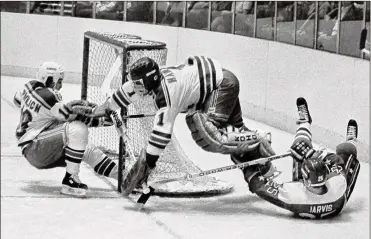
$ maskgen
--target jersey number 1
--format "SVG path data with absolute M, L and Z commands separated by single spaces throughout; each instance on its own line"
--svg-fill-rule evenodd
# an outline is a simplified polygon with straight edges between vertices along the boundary
M 157 123 L 158 126 L 163 126 L 163 124 L 164 112 L 163 112 L 159 114 L 159 121 Z

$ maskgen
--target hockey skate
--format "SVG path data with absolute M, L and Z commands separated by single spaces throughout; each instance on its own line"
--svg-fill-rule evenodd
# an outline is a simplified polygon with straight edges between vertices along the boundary
M 62 186 L 61 193 L 67 195 L 82 197 L 86 195 L 86 191 L 88 190 L 88 186 L 87 185 L 82 183 L 79 178 L 78 175 L 73 175 L 67 172 L 62 182 Z
M 152 170 L 153 169 L 150 169 L 146 161 L 145 154 L 145 150 L 142 150 L 141 154 L 138 158 L 138 159 L 129 171 L 126 177 L 123 181 L 121 185 L 121 191 L 123 195 L 127 197 L 129 194 L 133 192 L 134 188 L 139 186 L 143 184 L 143 182 L 147 182 L 146 181 Z
M 348 123 L 346 137 L 346 141 L 355 140 L 357 139 L 358 135 L 358 126 L 356 121 L 352 119 L 350 119 Z
M 310 124 L 312 123 L 312 119 L 310 115 L 308 105 L 306 101 L 303 97 L 299 97 L 296 102 L 299 115 L 299 118 L 296 123 L 298 124 L 302 123 L 306 123 L 306 122 Z

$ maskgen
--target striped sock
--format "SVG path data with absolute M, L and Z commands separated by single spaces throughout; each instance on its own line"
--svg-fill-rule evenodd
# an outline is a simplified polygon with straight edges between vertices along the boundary
M 116 178 L 111 174 L 116 171 L 118 170 L 116 169 L 115 171 L 114 168 L 117 168 L 117 164 L 111 159 L 106 156 L 94 167 L 94 170 L 97 174 L 108 177 L 111 177 Z
M 76 175 L 78 174 L 80 170 L 80 166 L 85 150 L 79 150 L 73 149 L 67 146 L 66 145 L 65 152 L 65 158 L 67 166 L 66 167 L 66 171 L 71 174 Z
M 311 126 L 309 122 L 308 124 L 307 122 L 305 123 L 300 123 L 297 128 L 296 133 L 294 140 L 298 139 L 299 138 L 305 138 L 312 142 L 312 136 L 310 126 Z

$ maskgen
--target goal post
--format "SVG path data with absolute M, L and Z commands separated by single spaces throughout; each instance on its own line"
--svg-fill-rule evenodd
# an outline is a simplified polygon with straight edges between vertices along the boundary
M 107 74 L 113 74 L 109 71 L 113 66 L 119 54 L 123 53 L 122 64 L 119 69 L 113 76 L 111 84 L 109 88 L 111 92 L 120 87 L 125 81 L 128 70 L 132 63 L 145 56 L 153 59 L 158 63 L 160 67 L 166 64 L 167 51 L 166 44 L 161 42 L 142 39 L 141 37 L 129 34 L 117 33 L 93 32 L 89 31 L 84 34 L 83 60 L 81 98 L 95 103 L 99 105 L 105 102 L 105 96 L 101 93 L 100 89 Z M 201 172 L 201 169 L 192 162 L 183 151 L 174 134 L 171 141 L 167 146 L 158 161 L 157 166 L 151 174 L 149 178 L 149 183 L 163 179 L 177 177 L 191 173 Z M 122 179 L 133 165 L 135 161 L 129 157 L 127 157 L 126 146 L 123 141 L 118 135 L 114 127 L 89 128 L 89 143 L 95 145 L 101 149 L 109 156 L 118 162 L 119 168 L 118 189 L 120 192 Z M 166 196 L 197 196 L 222 194 L 230 192 L 233 188 L 231 184 L 217 179 L 214 177 L 206 176 L 200 178 L 169 183 L 159 186 L 156 190 L 156 194 Z M 153 125 L 154 116 L 150 117 L 123 120 L 127 128 L 127 134 L 129 138 L 130 146 L 133 150 L 135 155 L 139 155 L 142 148 L 146 147 Z M 121 115 L 148 114 L 156 112 L 156 108 L 151 96 L 146 96 L 138 102 L 134 102 L 126 109 L 121 110 Z

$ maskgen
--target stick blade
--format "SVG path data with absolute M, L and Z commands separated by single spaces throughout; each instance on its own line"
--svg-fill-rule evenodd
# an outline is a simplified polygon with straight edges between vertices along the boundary
M 144 193 L 138 198 L 137 202 L 138 204 L 142 204 L 142 206 L 144 206 L 148 200 L 154 193 L 155 189 L 153 187 L 149 186 L 149 191 L 148 193 Z
M 364 49 L 365 47 L 367 36 L 367 29 L 363 29 L 361 32 L 360 44 L 359 46 L 360 50 Z

